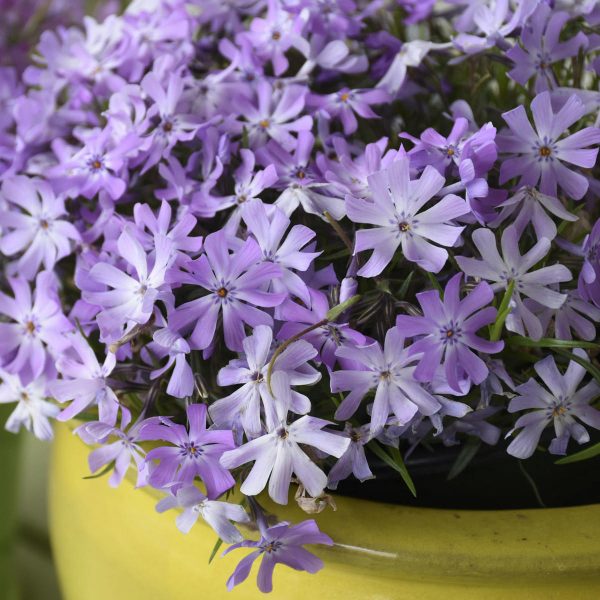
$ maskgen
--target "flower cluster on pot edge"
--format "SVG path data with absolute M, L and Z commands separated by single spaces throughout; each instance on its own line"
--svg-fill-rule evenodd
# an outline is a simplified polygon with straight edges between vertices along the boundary
M 332 505 L 328 491 L 349 477 L 370 480 L 375 455 L 411 480 L 402 459 L 420 445 L 495 444 L 507 437 L 507 453 L 524 460 L 538 450 L 564 456 L 571 440 L 583 445 L 600 426 L 596 325 L 600 318 L 600 227 L 595 164 L 599 148 L 600 1 L 538 0 L 372 0 L 245 0 L 233 3 L 204 0 L 134 0 L 123 12 L 44 32 L 26 70 L 0 69 L 0 285 L 0 402 L 17 402 L 5 427 L 16 432 L 23 426 L 42 439 L 52 438 L 51 420 L 76 420 L 78 436 L 94 447 L 88 458 L 92 473 L 108 473 L 114 487 L 132 470 L 139 486 L 152 486 L 166 493 L 157 510 L 180 509 L 176 525 L 186 533 L 201 516 L 230 548 L 251 548 L 226 584 L 230 588 L 244 581 L 259 557 L 258 588 L 269 592 L 277 563 L 314 573 L 323 563 L 303 545 L 334 543 L 311 518 L 295 524 L 273 521 L 256 497 L 265 492 L 276 504 L 287 504 L 292 485 L 300 508 L 314 514 Z M 229 493 L 237 484 L 245 500 L 234 504 Z

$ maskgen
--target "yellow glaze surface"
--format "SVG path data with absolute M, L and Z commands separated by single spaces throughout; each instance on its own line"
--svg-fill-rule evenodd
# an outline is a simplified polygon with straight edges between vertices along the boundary
M 423 509 L 375 503 L 339 497 L 337 512 L 329 511 L 316 516 L 319 526 L 338 543 L 334 548 L 316 549 L 327 565 L 319 574 L 311 575 L 280 566 L 275 570 L 273 598 L 285 600 L 452 600 L 541 599 L 596 600 L 600 598 L 600 505 L 571 508 L 498 511 L 470 511 Z M 185 536 L 175 528 L 175 511 L 159 515 L 154 509 L 158 496 L 145 490 L 136 490 L 128 479 L 117 489 L 109 488 L 106 477 L 86 481 L 88 448 L 63 425 L 57 428 L 57 438 L 54 445 L 50 489 L 50 519 L 53 547 L 65 600 L 189 600 L 252 599 L 262 597 L 255 585 L 256 564 L 248 580 L 230 593 L 225 588 L 225 580 L 248 550 L 239 550 L 207 564 L 217 536 L 201 521 Z M 296 521 L 306 518 L 291 499 L 289 507 L 267 506 L 278 516 Z

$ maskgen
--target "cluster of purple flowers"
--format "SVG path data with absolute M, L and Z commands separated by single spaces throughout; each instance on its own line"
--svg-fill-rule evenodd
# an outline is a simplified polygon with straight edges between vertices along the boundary
M 504 433 L 507 453 L 525 460 L 539 447 L 566 455 L 570 438 L 583 445 L 600 425 L 596 325 L 600 320 L 600 182 L 597 177 L 600 52 L 600 3 L 539 0 L 342 0 L 338 2 L 267 0 L 224 3 L 213 0 L 133 0 L 123 12 L 44 32 L 27 69 L 0 68 L 0 402 L 18 403 L 5 427 L 14 432 L 25 426 L 41 439 L 52 438 L 51 419 L 77 422 L 79 437 L 92 446 L 90 470 L 110 469 L 110 484 L 118 487 L 131 469 L 139 486 L 152 486 L 166 494 L 156 510 L 181 509 L 176 526 L 187 533 L 201 516 L 231 548 L 251 548 L 227 583 L 228 589 L 244 581 L 259 557 L 258 587 L 268 593 L 276 563 L 314 573 L 324 564 L 302 545 L 334 543 L 313 521 L 271 523 L 256 497 L 262 494 L 283 505 L 297 485 L 300 508 L 313 513 L 326 509 L 325 494 L 350 476 L 369 481 L 383 451 L 392 462 L 423 443 L 450 446 L 476 437 L 495 445 Z M 245 539 L 244 528 L 251 520 L 259 527 L 260 540 Z M 240 506 L 225 499 L 236 484 L 246 499 Z

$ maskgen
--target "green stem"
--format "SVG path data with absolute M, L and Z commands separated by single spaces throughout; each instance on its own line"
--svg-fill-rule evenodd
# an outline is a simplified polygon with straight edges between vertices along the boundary
M 513 295 L 515 285 L 515 281 L 511 280 L 507 288 L 498 310 L 497 317 L 491 331 L 490 338 L 491 341 L 497 341 L 500 339 L 503 326 L 510 311 L 509 305 Z

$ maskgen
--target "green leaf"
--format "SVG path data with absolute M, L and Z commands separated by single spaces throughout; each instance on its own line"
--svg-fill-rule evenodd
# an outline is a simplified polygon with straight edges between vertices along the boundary
M 559 348 L 554 351 L 558 354 L 576 362 L 582 366 L 600 383 L 600 369 L 592 364 L 588 361 L 582 358 L 575 354 Z
M 498 311 L 496 320 L 491 330 L 490 337 L 490 341 L 497 341 L 501 338 L 502 329 L 511 309 L 510 304 L 514 290 L 515 284 L 514 280 L 511 280 L 506 290 Z
M 550 338 L 542 338 L 538 341 L 519 336 L 510 336 L 507 341 L 507 343 L 518 346 L 538 348 L 579 348 L 596 349 L 600 348 L 600 344 L 593 342 L 566 340 L 562 340 Z
M 367 444 L 371 451 L 393 469 L 399 473 L 414 497 L 417 497 L 416 488 L 402 458 L 401 454 L 397 448 L 391 448 L 391 456 L 374 440 L 373 440 Z
M 210 564 L 216 555 L 216 554 L 222 545 L 223 544 L 223 540 L 219 538 L 214 546 L 208 561 L 208 564 Z
M 398 293 L 398 297 L 400 300 L 404 299 L 407 293 L 413 277 L 415 271 L 411 271 L 404 281 Z
M 439 292 L 441 297 L 443 298 L 443 290 L 439 282 L 438 281 L 431 272 L 427 271 L 425 271 L 427 277 L 435 289 Z
M 449 481 L 453 479 L 463 472 L 464 470 L 476 455 L 481 445 L 481 440 L 478 438 L 470 437 L 467 442 L 463 445 L 448 474 L 447 479 Z
M 355 295 L 350 298 L 344 302 L 333 307 L 327 312 L 326 317 L 327 321 L 333 322 L 344 312 L 357 303 L 360 299 L 361 295 Z
M 572 454 L 555 461 L 555 464 L 560 465 L 568 464 L 582 461 L 590 459 L 600 455 L 600 442 L 585 449 Z
M 102 471 L 95 473 L 95 474 L 83 477 L 83 479 L 89 480 L 90 479 L 96 479 L 101 477 L 112 471 L 114 466 L 114 462 L 110 462 Z

